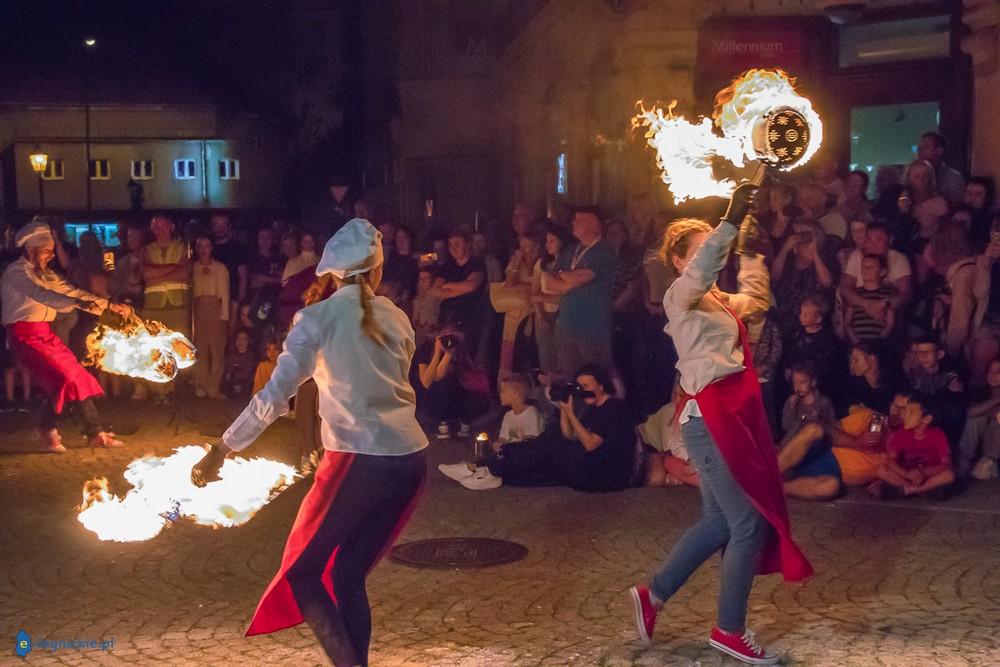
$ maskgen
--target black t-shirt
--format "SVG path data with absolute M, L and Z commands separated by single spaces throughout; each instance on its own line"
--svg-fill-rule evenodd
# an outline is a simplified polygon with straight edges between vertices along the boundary
M 412 255 L 404 256 L 391 252 L 385 262 L 383 281 L 388 282 L 396 282 L 411 298 L 415 296 L 419 272 L 417 257 Z
M 487 272 L 483 258 L 471 257 L 462 267 L 450 258 L 439 270 L 436 277 L 443 278 L 446 283 L 464 282 L 472 273 L 480 273 L 483 277 L 483 283 L 479 289 L 464 295 L 442 300 L 440 310 L 440 318 L 442 322 L 458 320 L 466 324 L 470 324 L 477 318 L 481 317 L 481 312 L 485 302 L 486 278 Z
M 239 283 L 238 267 L 249 265 L 249 253 L 243 245 L 232 239 L 223 243 L 215 243 L 213 251 L 213 257 L 227 268 L 229 274 L 231 299 L 237 299 Z
M 273 253 L 267 257 L 257 254 L 253 257 L 251 268 L 251 273 L 267 276 L 271 278 L 281 278 L 286 260 L 283 255 L 277 253 Z
M 580 415 L 580 422 L 589 431 L 602 437 L 603 441 L 601 445 L 589 452 L 580 445 L 575 488 L 588 491 L 613 491 L 628 488 L 632 476 L 635 453 L 635 434 L 634 427 L 625 403 L 618 398 L 609 398 L 602 406 L 586 406 Z
M 880 378 L 880 387 L 872 387 L 864 377 L 851 376 L 846 380 L 838 411 L 838 418 L 847 415 L 850 406 L 860 404 L 870 409 L 883 414 L 888 414 L 899 383 L 886 376 Z

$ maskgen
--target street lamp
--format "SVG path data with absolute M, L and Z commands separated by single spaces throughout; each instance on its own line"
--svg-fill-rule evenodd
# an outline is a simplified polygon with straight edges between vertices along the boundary
M 49 156 L 40 149 L 37 145 L 29 156 L 33 171 L 36 173 L 39 193 L 39 206 L 40 210 L 45 209 L 44 200 L 44 189 L 42 176 L 47 167 Z

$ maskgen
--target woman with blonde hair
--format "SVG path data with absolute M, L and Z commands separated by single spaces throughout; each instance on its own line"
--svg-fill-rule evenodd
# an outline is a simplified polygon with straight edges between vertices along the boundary
M 761 256 L 744 252 L 740 264 L 738 294 L 723 293 L 715 284 L 743 223 L 756 187 L 747 183 L 735 191 L 725 216 L 714 230 L 703 220 L 681 219 L 668 226 L 659 255 L 674 279 L 663 297 L 668 322 L 666 330 L 676 344 L 682 396 L 676 409 L 682 437 L 699 477 L 704 516 L 682 536 L 650 583 L 629 589 L 639 637 L 650 642 L 660 608 L 710 556 L 723 550 L 717 624 L 708 640 L 712 647 L 750 664 L 775 664 L 780 657 L 760 646 L 746 624 L 747 603 L 755 574 L 781 571 L 786 580 L 798 581 L 813 573 L 806 558 L 792 540 L 774 446 L 752 362 L 746 328 L 742 319 L 765 312 L 769 305 L 768 275 Z M 738 249 L 747 244 L 750 224 L 742 233 Z
M 381 280 L 383 257 L 380 232 L 367 221 L 355 218 L 342 227 L 327 244 L 316 271 L 319 276 L 330 274 L 338 289 L 329 297 L 298 311 L 270 380 L 223 435 L 221 441 L 192 469 L 192 481 L 199 486 L 216 479 L 225 457 L 250 445 L 272 422 L 288 411 L 288 401 L 306 379 L 313 377 L 318 387 L 322 442 L 326 451 L 288 537 L 279 570 L 264 594 L 245 635 L 271 633 L 306 621 L 334 665 L 367 665 L 371 630 L 371 616 L 364 579 L 408 519 L 426 475 L 425 448 L 428 442 L 415 417 L 415 395 L 407 377 L 415 348 L 414 332 L 405 314 L 386 298 L 373 295 Z
M 902 215 L 912 217 L 916 224 L 915 237 L 932 239 L 936 232 L 940 219 L 948 214 L 948 202 L 938 194 L 934 165 L 924 160 L 914 160 L 907 167 L 904 174 L 904 192 L 899 196 L 898 205 Z

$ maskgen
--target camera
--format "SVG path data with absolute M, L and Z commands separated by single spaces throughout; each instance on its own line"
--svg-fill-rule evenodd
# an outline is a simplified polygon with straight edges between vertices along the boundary
M 568 401 L 571 396 L 581 399 L 596 397 L 594 392 L 586 390 L 577 382 L 567 382 L 559 385 L 553 385 L 550 389 L 550 397 L 553 402 L 563 403 Z
M 448 335 L 441 336 L 440 339 L 442 347 L 446 350 L 452 350 L 457 347 L 460 343 L 460 339 L 456 335 L 452 334 L 446 334 Z

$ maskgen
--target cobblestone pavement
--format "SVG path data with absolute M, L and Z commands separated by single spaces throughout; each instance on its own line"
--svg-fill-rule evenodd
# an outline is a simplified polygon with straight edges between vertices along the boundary
M 84 480 L 94 474 L 116 479 L 132 457 L 206 439 L 199 431 L 216 432 L 236 408 L 203 401 L 177 414 L 126 405 L 109 409 L 113 419 L 142 425 L 123 451 L 72 450 L 63 456 L 13 453 L 26 448 L 30 433 L 9 420 L 0 422 L 0 622 L 1 664 L 23 664 L 11 652 L 15 633 L 22 628 L 36 639 L 116 638 L 113 651 L 32 651 L 26 663 L 42 665 L 327 665 L 306 626 L 246 640 L 241 633 L 278 562 L 285 537 L 309 481 L 295 484 L 243 528 L 217 530 L 178 524 L 147 543 L 101 543 L 77 523 L 74 511 Z M 383 561 L 368 581 L 374 616 L 373 665 L 731 665 L 704 644 L 714 615 L 718 562 L 706 565 L 666 607 L 652 647 L 635 641 L 625 590 L 648 574 L 700 509 L 696 492 L 688 489 L 639 489 L 611 495 L 588 495 L 555 488 L 468 492 L 431 470 L 426 496 L 401 539 L 459 536 L 495 537 L 519 542 L 531 550 L 525 561 L 481 571 L 418 570 Z M 791 504 L 795 532 L 816 567 L 817 575 L 805 585 L 784 585 L 775 577 L 759 578 L 752 595 L 750 621 L 763 640 L 788 651 L 789 665 L 860 666 L 1000 665 L 1000 483 L 980 483 L 962 497 L 938 504 L 918 500 L 879 506 L 856 494 L 833 504 Z M 294 424 L 281 419 L 250 452 L 291 462 L 297 459 Z M 431 462 L 453 461 L 471 448 L 468 444 L 433 442 Z

